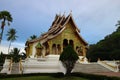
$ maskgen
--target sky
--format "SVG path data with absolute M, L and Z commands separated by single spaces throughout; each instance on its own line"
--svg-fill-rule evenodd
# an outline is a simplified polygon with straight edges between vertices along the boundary
M 22 47 L 23 48 L 27 39 L 32 35 L 34 34 L 38 36 L 40 36 L 41 33 L 47 32 L 47 31 L 51 25 L 54 19 L 56 14 L 61 14 L 61 15 L 65 13 L 66 17 L 72 10 L 72 14 L 76 24 L 80 30 L 80 35 L 85 39 L 88 44 L 94 44 L 98 42 L 98 41 L 102 39 L 107 35 L 111 33 L 116 30 L 117 27 L 115 25 L 120 18 L 120 0 L 0 0 L 0 11 L 6 10 L 10 12 L 13 18 L 13 21 L 10 26 L 11 27 L 5 26 L 4 35 L 1 45 L 6 46 L 8 46 L 9 42 L 6 39 L 6 34 L 9 28 L 15 28 L 17 31 L 17 35 L 18 37 L 16 41 L 12 43 L 12 46 L 18 47 Z

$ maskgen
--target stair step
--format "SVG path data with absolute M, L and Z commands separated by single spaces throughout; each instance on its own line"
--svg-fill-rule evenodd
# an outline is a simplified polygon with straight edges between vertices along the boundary
M 12 66 L 11 74 L 19 74 L 19 63 L 13 63 Z
M 91 73 L 104 72 L 112 72 L 110 70 L 96 63 L 97 64 L 83 64 L 77 63 L 79 64 L 76 64 L 73 70 L 73 72 L 79 72 L 90 73 L 93 72 Z

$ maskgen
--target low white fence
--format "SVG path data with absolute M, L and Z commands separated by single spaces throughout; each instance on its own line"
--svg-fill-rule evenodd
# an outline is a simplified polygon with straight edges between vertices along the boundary
M 10 59 L 5 59 L 5 61 L 3 65 L 3 68 L 0 73 L 4 73 L 11 74 L 12 67 L 12 63 Z
M 113 61 L 100 61 L 99 59 L 98 64 L 99 64 L 114 72 L 119 72 L 119 69 L 117 64 Z

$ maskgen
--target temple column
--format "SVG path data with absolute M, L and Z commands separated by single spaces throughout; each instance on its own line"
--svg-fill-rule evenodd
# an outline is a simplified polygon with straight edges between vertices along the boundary
M 45 55 L 46 50 L 45 52 L 45 46 L 43 46 L 42 53 L 42 57 L 46 56 Z
M 56 56 L 58 53 L 58 45 L 56 45 Z
M 57 54 L 57 48 L 56 44 L 53 44 L 52 47 L 52 54 Z
M 49 54 L 53 54 L 52 51 L 52 44 L 49 44 L 49 48 L 50 52 Z
M 60 54 L 61 52 L 61 45 L 59 44 L 58 43 L 57 48 L 58 53 L 56 54 Z
M 55 49 L 55 53 L 57 56 L 58 52 L 58 49 L 56 44 Z
M 63 52 L 63 45 L 61 45 L 61 52 Z
M 85 48 L 86 47 L 82 46 L 83 54 L 83 56 L 87 56 L 86 55 L 85 52 L 86 54 Z

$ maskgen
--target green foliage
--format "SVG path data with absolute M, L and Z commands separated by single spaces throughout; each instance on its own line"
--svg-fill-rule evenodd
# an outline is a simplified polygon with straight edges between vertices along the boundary
M 31 37 L 30 35 L 30 40 L 36 39 L 38 37 L 36 35 L 32 35 Z
M 18 36 L 16 36 L 16 32 L 17 33 L 15 29 L 11 28 L 11 30 L 10 28 L 6 35 L 7 37 L 8 35 L 7 40 L 12 42 L 15 41 Z
M 120 78 L 118 77 L 114 77 L 110 76 L 112 77 L 100 75 L 96 75 L 83 73 L 71 73 L 71 75 L 69 76 L 64 76 L 63 73 L 31 73 L 29 74 L 12 74 L 14 75 L 1 74 L 0 77 L 1 80 L 120 80 Z
M 13 59 L 13 62 L 17 63 L 18 61 L 19 63 L 20 57 L 19 52 L 21 51 L 17 48 L 13 48 L 15 49 L 11 50 L 10 54 Z
M 1 42 L 4 30 L 4 28 L 6 24 L 7 21 L 9 27 L 10 23 L 10 21 L 11 23 L 13 19 L 11 15 L 8 11 L 0 11 L 0 17 L 1 23 L 1 27 L 0 40 L 0 44 Z
M 76 62 L 79 58 L 77 54 L 74 50 L 71 45 L 68 45 L 63 51 L 60 56 L 59 60 L 61 60 L 63 64 L 66 68 L 67 70 L 66 74 L 68 74 L 69 75 L 74 67 L 74 66 Z
M 26 74 L 11 74 L 13 75 L 2 74 L 0 75 L 0 79 L 3 78 L 4 79 L 9 78 L 7 79 L 11 78 L 15 78 L 26 77 L 30 77 L 37 76 L 35 77 L 42 76 L 49 76 L 53 77 L 60 78 L 64 77 L 64 74 L 62 73 L 28 73 Z M 49 78 L 49 80 L 50 80 L 50 79 Z
M 97 61 L 98 57 L 99 58 L 103 60 L 114 60 L 112 59 L 117 60 L 119 60 L 120 58 L 120 49 L 119 51 L 120 47 L 120 26 L 115 30 L 117 31 L 115 31 L 111 34 L 106 36 L 103 40 L 100 40 L 97 44 L 91 45 L 90 46 L 89 50 L 87 52 L 87 58 L 92 61 Z
M 29 73 L 31 74 L 26 74 L 16 75 L 12 74 L 14 75 L 3 75 L 5 74 L 1 75 L 0 74 L 0 79 L 3 80 L 90 80 L 88 79 L 77 76 L 64 76 L 64 74 L 62 73 Z
M 77 61 L 79 57 L 78 56 L 76 52 L 74 50 L 71 45 L 68 45 L 63 51 L 60 56 L 60 60 L 63 61 L 67 61 L 65 60 L 72 61 Z
M 36 45 L 36 48 L 43 48 L 40 42 Z
M 8 21 L 12 22 L 12 18 L 10 13 L 7 11 L 0 11 L 0 19 L 6 18 Z
M 10 29 L 9 30 L 6 35 L 7 36 L 7 40 L 10 41 L 9 48 L 8 47 L 8 52 L 9 54 L 10 45 L 11 47 L 11 42 L 15 41 L 18 36 L 16 36 L 16 30 L 12 28 Z
M 9 55 L 12 57 L 14 57 L 18 60 L 16 61 L 14 59 L 14 63 L 15 62 L 19 62 L 20 58 L 23 60 L 25 60 L 27 57 L 26 53 L 22 52 L 20 54 L 20 50 L 18 48 L 14 48 L 11 52 L 13 53 Z
M 3 66 L 4 60 L 5 62 L 5 57 L 2 51 L 0 54 L 0 66 Z
M 22 52 L 20 56 L 21 58 L 21 59 L 25 60 L 27 57 L 26 53 Z

